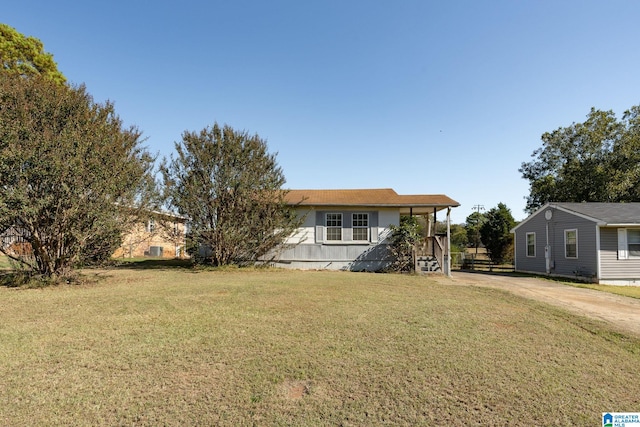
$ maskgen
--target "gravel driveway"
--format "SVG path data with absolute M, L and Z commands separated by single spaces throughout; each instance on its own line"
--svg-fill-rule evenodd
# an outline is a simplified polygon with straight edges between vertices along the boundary
M 451 278 L 443 276 L 432 276 L 441 283 L 448 284 L 488 287 L 503 289 L 520 296 L 533 299 L 566 309 L 574 313 L 609 322 L 617 328 L 640 337 L 640 300 L 589 289 L 573 287 L 553 281 L 530 277 L 518 277 L 507 275 L 484 273 L 477 273 L 454 271 Z

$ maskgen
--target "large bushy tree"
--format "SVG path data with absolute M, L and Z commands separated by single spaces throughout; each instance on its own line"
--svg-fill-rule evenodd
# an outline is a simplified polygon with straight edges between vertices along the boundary
M 2 72 L 28 77 L 39 75 L 48 80 L 52 80 L 58 83 L 65 83 L 66 80 L 62 73 L 58 70 L 52 54 L 45 52 L 43 44 L 38 38 L 25 36 L 8 25 L 0 23 L 0 60 Z
M 285 202 L 286 191 L 282 188 L 285 182 L 283 171 L 277 164 L 275 155 L 269 153 L 266 142 L 258 136 L 235 130 L 227 125 L 220 127 L 217 123 L 198 132 L 184 132 L 180 143 L 175 143 L 176 155 L 165 161 L 161 168 L 168 203 L 189 218 L 190 226 L 189 238 L 192 243 L 192 254 L 215 265 L 247 265 L 255 262 L 279 246 L 300 224 L 293 209 Z
M 0 230 L 3 240 L 0 250 L 30 270 L 48 277 L 68 276 L 78 263 L 107 258 L 118 245 L 120 237 L 153 189 L 153 179 L 150 173 L 154 160 L 141 144 L 140 133 L 134 128 L 124 128 L 111 103 L 95 103 L 84 87 L 70 87 L 36 75 L 29 78 L 0 72 Z M 26 243 L 17 251 L 14 243 Z
M 498 263 L 503 263 L 511 258 L 513 249 L 513 236 L 510 231 L 516 224 L 511 212 L 504 203 L 499 203 L 496 207 L 489 210 L 485 215 L 485 220 L 480 229 L 480 233 L 481 239 L 488 252 L 491 261 Z
M 533 160 L 522 164 L 519 170 L 530 183 L 530 193 L 527 199 L 527 211 L 531 212 L 547 202 L 625 202 L 640 201 L 640 106 L 635 106 L 624 113 L 622 120 L 617 120 L 613 112 L 591 109 L 586 121 L 542 134 L 543 145 L 532 154 Z

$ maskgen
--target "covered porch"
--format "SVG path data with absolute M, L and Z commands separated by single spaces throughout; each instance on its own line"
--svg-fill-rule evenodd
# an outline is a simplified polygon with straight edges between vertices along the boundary
M 450 235 L 451 215 L 451 209 L 460 205 L 456 202 L 451 201 L 454 203 L 433 205 L 419 205 L 404 207 L 400 209 L 401 216 L 407 216 L 418 217 L 423 229 L 422 241 L 415 245 L 413 254 L 415 270 L 418 273 L 429 273 L 440 272 L 450 277 L 451 271 Z M 441 221 L 441 226 L 438 230 L 438 221 Z

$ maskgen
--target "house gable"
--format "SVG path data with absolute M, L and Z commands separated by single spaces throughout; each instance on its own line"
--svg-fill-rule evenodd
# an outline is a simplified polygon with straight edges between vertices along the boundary
M 536 211 L 512 230 L 515 235 L 515 247 L 516 271 L 532 272 L 605 282 L 613 280 L 633 281 L 640 277 L 640 257 L 627 257 L 626 230 L 640 230 L 640 203 L 548 203 Z M 530 232 L 536 234 L 536 255 L 527 257 L 527 236 Z

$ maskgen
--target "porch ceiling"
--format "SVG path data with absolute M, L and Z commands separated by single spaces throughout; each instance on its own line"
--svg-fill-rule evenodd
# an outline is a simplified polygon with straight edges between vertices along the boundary
M 454 206 L 418 206 L 414 207 L 400 207 L 400 215 L 410 215 L 408 214 L 419 215 L 432 214 L 435 208 L 436 213 L 437 212 L 445 210 L 449 207 L 456 207 Z

